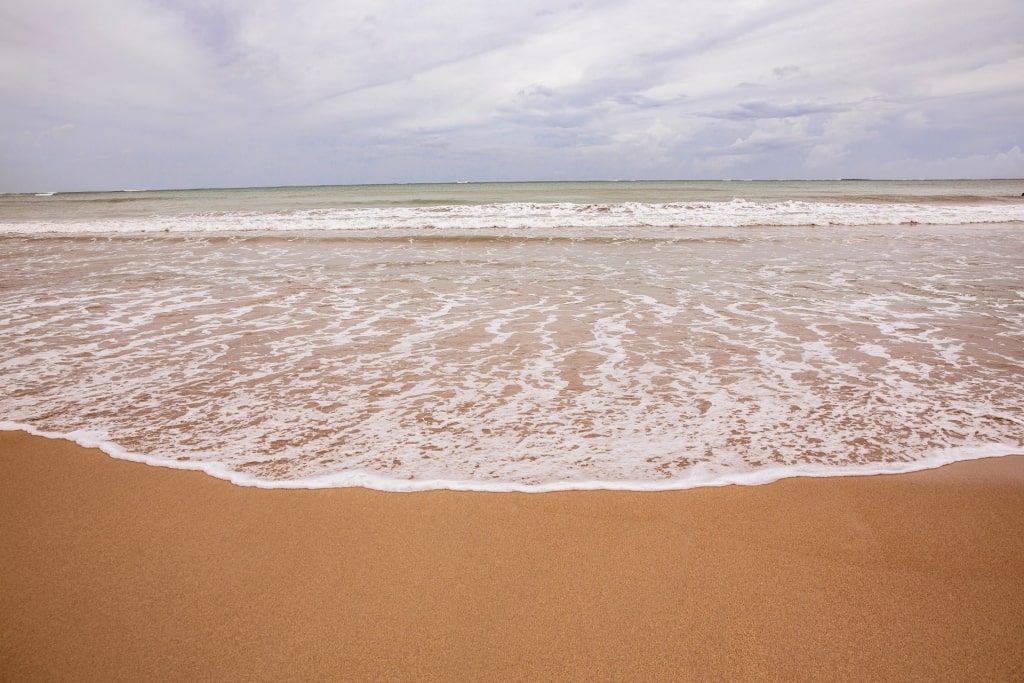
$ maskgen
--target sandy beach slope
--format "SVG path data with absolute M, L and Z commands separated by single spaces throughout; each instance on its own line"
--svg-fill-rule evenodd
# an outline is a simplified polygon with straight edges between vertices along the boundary
M 659 493 L 576 492 L 548 494 L 419 493 L 391 494 L 366 490 L 272 491 L 242 488 L 198 474 L 119 461 L 69 443 L 0 431 L 0 680 L 631 680 L 1023 680 L 1024 667 L 1024 456 L 982 460 L 908 475 L 823 479 L 791 479 L 769 485 Z

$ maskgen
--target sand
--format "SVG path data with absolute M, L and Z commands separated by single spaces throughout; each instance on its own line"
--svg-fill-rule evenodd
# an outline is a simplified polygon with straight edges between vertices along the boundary
M 513 494 L 435 492 L 398 494 L 359 489 L 272 491 L 237 487 L 204 475 L 119 461 L 69 443 L 0 431 L 0 680 L 765 680 L 1024 680 L 1024 456 L 990 459 L 905 475 L 779 481 L 775 484 L 659 493 L 588 492 Z

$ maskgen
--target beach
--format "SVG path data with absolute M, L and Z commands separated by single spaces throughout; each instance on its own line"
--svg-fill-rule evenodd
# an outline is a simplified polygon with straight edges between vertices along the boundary
M 435 491 L 390 494 L 361 488 L 270 490 L 237 486 L 200 474 L 123 461 L 64 441 L 12 431 L 0 433 L 0 679 L 13 680 L 1021 680 L 1024 670 L 1024 458 L 1014 456 L 965 462 L 917 473 L 858 477 L 792 478 L 761 486 L 725 486 L 661 492 L 576 491 L 535 494 Z
M 545 680 L 1024 680 L 1024 258 L 1024 203 L 1016 180 L 969 181 L 693 181 L 462 183 L 52 193 L 0 196 L 0 623 L 0 680 L 309 680 L 466 681 Z

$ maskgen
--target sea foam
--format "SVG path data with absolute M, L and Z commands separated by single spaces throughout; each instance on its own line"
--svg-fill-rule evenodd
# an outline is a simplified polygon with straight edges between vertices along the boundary
M 100 450 L 113 458 L 173 469 L 197 471 L 239 486 L 284 490 L 343 488 L 367 488 L 387 492 L 407 493 L 433 490 L 536 493 L 603 490 L 616 491 L 655 492 L 735 485 L 752 486 L 768 484 L 787 478 L 808 477 L 866 476 L 907 473 L 932 469 L 957 462 L 1024 454 L 1024 448 L 1011 448 L 998 444 L 986 446 L 945 449 L 915 461 L 870 463 L 841 467 L 801 464 L 761 468 L 753 471 L 733 472 L 710 466 L 698 468 L 687 478 L 663 481 L 554 481 L 535 484 L 434 479 L 426 480 L 396 479 L 364 471 L 344 472 L 305 478 L 281 480 L 265 480 L 234 471 L 220 462 L 185 462 L 173 459 L 145 456 L 123 449 L 101 432 L 80 431 L 64 434 L 40 431 L 32 426 L 9 422 L 0 422 L 0 431 L 21 431 L 44 438 L 67 440 L 83 447 Z
M 346 208 L 272 211 L 232 211 L 185 215 L 114 218 L 43 220 L 19 222 L 0 222 L 0 234 L 67 234 L 187 232 L 202 233 L 411 230 L 421 232 L 498 230 L 535 232 L 561 228 L 641 230 L 645 228 L 713 227 L 918 225 L 962 225 L 1024 221 L 1024 207 L 1008 203 L 970 204 L 851 203 L 790 201 L 760 202 L 735 199 L 718 202 L 585 204 L 516 202 L 499 204 Z
M 72 195 L 66 220 L 19 219 L 0 252 L 0 416 L 7 424 L 100 447 L 119 457 L 204 472 L 240 484 L 273 487 L 368 486 L 392 491 L 435 488 L 532 491 L 594 488 L 652 490 L 771 481 L 782 477 L 911 471 L 961 459 L 1022 452 L 1021 386 L 1024 381 L 1024 233 L 1006 218 L 1019 215 L 1021 204 L 1006 200 L 865 201 L 745 200 L 446 203 L 357 206 L 359 197 L 382 189 L 201 192 Z M 62 197 L 10 199 L 25 216 Z M 350 208 L 290 206 L 329 200 L 345 194 Z M 227 205 L 231 210 L 188 213 L 173 208 L 185 207 Z M 277 208 L 238 212 L 240 200 Z M 60 225 L 68 235 L 39 232 Z

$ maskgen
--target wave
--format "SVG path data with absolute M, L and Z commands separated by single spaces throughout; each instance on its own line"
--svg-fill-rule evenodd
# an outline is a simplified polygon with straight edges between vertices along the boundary
M 718 202 L 641 203 L 637 202 L 583 204 L 520 202 L 474 205 L 457 204 L 258 211 L 225 211 L 185 215 L 28 221 L 0 223 L 0 234 L 148 233 L 171 232 L 215 233 L 325 231 L 473 231 L 478 230 L 539 231 L 572 228 L 586 229 L 756 227 L 869 226 L 904 225 L 960 225 L 1024 222 L 1024 208 L 1019 203 L 947 204 L 780 201 L 759 202 L 736 199 Z
M 906 473 L 938 468 L 956 462 L 1017 455 L 1024 455 L 1024 451 L 1001 444 L 984 446 L 938 449 L 925 458 L 913 461 L 877 462 L 841 466 L 806 463 L 770 466 L 746 471 L 737 471 L 711 466 L 697 470 L 686 478 L 656 481 L 585 480 L 581 481 L 555 481 L 533 484 L 507 482 L 437 479 L 399 479 L 365 471 L 352 471 L 295 479 L 263 479 L 233 470 L 226 463 L 185 461 L 143 455 L 126 450 L 108 438 L 104 432 L 81 430 L 65 434 L 40 430 L 30 425 L 0 421 L 0 431 L 22 431 L 37 437 L 66 440 L 87 448 L 96 448 L 113 458 L 173 469 L 198 471 L 238 486 L 271 489 L 363 488 L 398 493 L 440 490 L 504 493 L 508 492 L 529 493 L 606 490 L 614 491 L 655 492 L 736 485 L 751 486 L 769 484 L 786 478 L 805 477 L 868 476 Z

